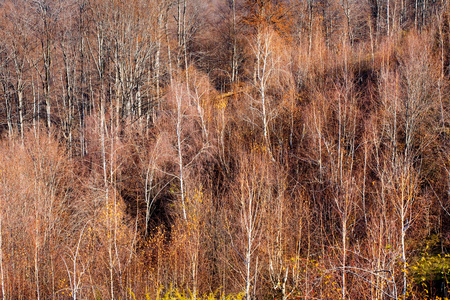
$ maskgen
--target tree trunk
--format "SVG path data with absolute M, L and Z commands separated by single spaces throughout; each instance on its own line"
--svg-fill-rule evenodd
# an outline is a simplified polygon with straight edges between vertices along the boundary
M 237 81 L 238 77 L 238 67 L 237 46 L 237 42 L 236 21 L 236 0 L 232 0 L 232 37 L 233 41 L 232 64 L 232 71 L 231 82 L 233 83 Z
M 182 105 L 183 91 L 182 87 L 176 87 L 177 89 L 176 93 L 177 101 L 177 122 L 176 127 L 177 143 L 178 159 L 179 175 L 180 187 L 181 201 L 183 218 L 186 222 L 187 218 L 185 200 L 185 195 L 184 191 L 185 189 L 184 184 L 185 186 L 184 175 L 183 155 L 182 134 L 182 124 L 183 116 Z

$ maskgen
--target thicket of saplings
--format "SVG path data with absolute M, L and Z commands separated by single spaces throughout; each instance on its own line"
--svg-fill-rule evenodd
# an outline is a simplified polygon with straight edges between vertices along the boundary
M 289 1 L 113 0 L 5 0 L 0 2 L 0 277 L 1 299 L 441 299 L 448 297 L 450 269 L 450 139 L 449 120 L 450 8 L 446 0 Z

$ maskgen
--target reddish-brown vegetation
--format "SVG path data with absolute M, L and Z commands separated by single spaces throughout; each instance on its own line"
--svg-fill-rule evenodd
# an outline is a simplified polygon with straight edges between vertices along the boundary
M 2 0 L 0 6 L 0 299 L 158 299 L 171 291 L 185 291 L 191 300 L 208 293 L 243 295 L 247 299 L 434 299 L 448 297 L 450 282 L 450 133 L 449 112 L 450 8 L 447 0 L 324 0 L 320 1 L 230 0 L 205 1 L 197 0 Z

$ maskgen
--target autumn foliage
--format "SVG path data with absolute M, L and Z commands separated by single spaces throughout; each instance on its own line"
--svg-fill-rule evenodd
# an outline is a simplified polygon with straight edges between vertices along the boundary
M 448 299 L 450 282 L 450 88 L 450 9 L 448 1 L 406 0 L 343 1 L 231 0 L 66 0 L 0 0 L 0 299 Z

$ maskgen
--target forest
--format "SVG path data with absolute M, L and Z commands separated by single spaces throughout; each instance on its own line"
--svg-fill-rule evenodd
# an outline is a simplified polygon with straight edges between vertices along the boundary
M 294 299 L 449 299 L 450 275 L 450 0 L 0 0 L 0 299 L 192 299 Z

